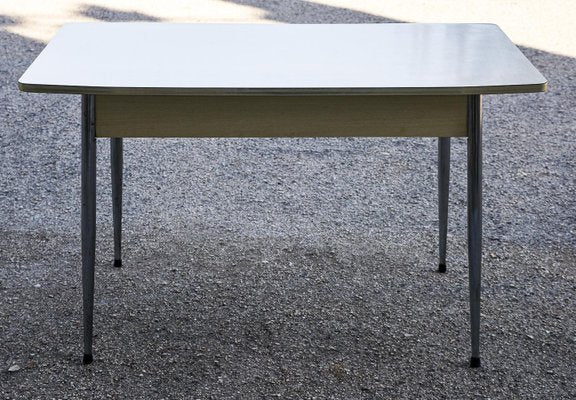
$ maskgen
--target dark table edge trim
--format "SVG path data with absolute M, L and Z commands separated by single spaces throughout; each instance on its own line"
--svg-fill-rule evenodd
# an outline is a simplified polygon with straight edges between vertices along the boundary
M 488 94 L 507 94 L 544 92 L 548 91 L 548 81 L 531 84 L 480 87 L 414 88 L 172 88 L 128 87 L 104 87 L 68 86 L 24 83 L 19 81 L 18 86 L 22 92 L 70 94 L 96 94 L 119 95 L 171 95 L 194 96 L 250 95 L 353 95 L 465 95 Z

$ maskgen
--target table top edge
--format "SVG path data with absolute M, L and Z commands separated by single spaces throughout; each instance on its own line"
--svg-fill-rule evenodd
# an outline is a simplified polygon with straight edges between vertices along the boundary
M 206 96 L 261 95 L 265 96 L 282 95 L 470 95 L 527 93 L 544 92 L 548 91 L 548 81 L 527 84 L 498 86 L 459 87 L 411 87 L 405 88 L 401 87 L 395 88 L 390 87 L 384 88 L 285 88 L 176 88 L 168 87 L 164 88 L 150 87 L 109 87 L 52 85 L 26 83 L 18 80 L 18 86 L 21 92 L 64 94 L 124 95 L 159 95 Z

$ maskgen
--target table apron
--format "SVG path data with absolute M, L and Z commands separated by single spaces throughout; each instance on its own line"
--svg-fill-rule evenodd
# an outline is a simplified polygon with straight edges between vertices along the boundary
M 95 95 L 95 124 L 97 137 L 363 137 L 391 136 L 398 137 L 467 137 L 467 95 L 423 95 L 401 96 L 379 95 L 318 96 L 213 96 Z

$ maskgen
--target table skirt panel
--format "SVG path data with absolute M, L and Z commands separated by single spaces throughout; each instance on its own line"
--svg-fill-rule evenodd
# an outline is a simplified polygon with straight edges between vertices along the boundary
M 378 95 L 354 96 L 149 96 L 95 95 L 96 137 L 363 137 L 393 136 L 398 137 L 467 137 L 467 96 L 382 96 Z

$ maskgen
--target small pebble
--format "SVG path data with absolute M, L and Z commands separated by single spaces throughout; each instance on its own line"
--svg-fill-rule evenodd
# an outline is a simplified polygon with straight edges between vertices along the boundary
M 16 372 L 20 370 L 22 368 L 19 365 L 15 364 L 13 365 L 8 368 L 8 372 Z

